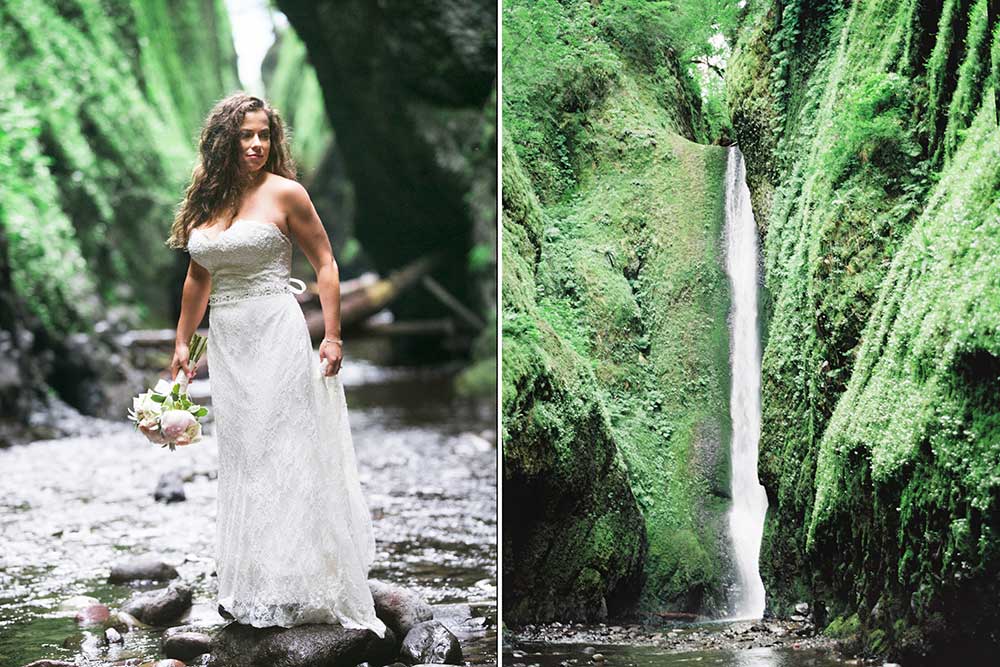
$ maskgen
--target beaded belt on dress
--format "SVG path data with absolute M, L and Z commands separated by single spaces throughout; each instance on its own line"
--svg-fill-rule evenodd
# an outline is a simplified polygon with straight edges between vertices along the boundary
M 295 278 L 289 278 L 289 283 L 277 283 L 269 281 L 250 285 L 237 290 L 211 293 L 208 302 L 210 306 L 233 302 L 251 298 L 286 293 L 299 294 L 305 291 L 306 287 L 304 282 Z

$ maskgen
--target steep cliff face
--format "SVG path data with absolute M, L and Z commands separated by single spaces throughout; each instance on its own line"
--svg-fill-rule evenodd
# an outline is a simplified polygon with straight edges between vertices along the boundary
M 20 371 L 6 379 L 0 391 L 19 408 L 4 415 L 21 424 L 47 394 L 46 385 L 75 407 L 96 414 L 109 408 L 107 400 L 90 385 L 113 363 L 113 350 L 101 341 L 101 334 L 144 317 L 151 323 L 163 323 L 173 316 L 170 291 L 162 286 L 179 282 L 184 270 L 163 244 L 174 207 L 190 170 L 198 124 L 214 100 L 236 86 L 235 59 L 222 2 L 203 0 L 177 3 L 80 0 L 52 4 L 13 0 L 0 4 L 0 78 L 0 172 L 0 227 L 4 229 L 5 250 L 0 256 L 5 304 L 22 304 L 5 312 L 5 331 L 30 333 L 31 343 L 14 349 Z
M 853 2 L 768 2 L 753 6 L 729 69 L 728 83 L 735 130 L 746 158 L 758 218 L 764 235 L 769 318 L 763 368 L 763 428 L 759 469 L 771 502 L 761 562 L 772 605 L 780 610 L 801 597 L 824 603 L 832 618 L 857 614 L 867 650 L 907 657 L 947 652 L 951 658 L 1000 643 L 996 600 L 1000 568 L 1000 406 L 1000 301 L 997 209 L 1000 204 L 1000 140 L 993 99 L 1000 42 L 985 0 Z
M 506 142 L 503 155 L 504 293 L 504 528 L 504 619 L 506 623 L 558 618 L 600 618 L 615 608 L 616 598 L 633 599 L 638 588 L 646 546 L 642 517 L 630 486 L 624 463 L 616 445 L 607 409 L 598 393 L 591 365 L 546 319 L 536 302 L 536 276 L 540 257 L 543 213 L 512 146 Z
M 355 235 L 381 271 L 389 271 L 427 254 L 440 253 L 443 258 L 434 274 L 459 300 L 473 305 L 487 318 L 495 311 L 496 233 L 496 3 L 485 0 L 452 0 L 429 2 L 348 0 L 320 2 L 282 1 L 278 3 L 305 44 L 323 90 L 325 105 L 347 173 L 353 183 L 356 203 Z M 442 311 L 442 305 L 421 290 L 393 306 L 399 316 L 423 318 Z
M 659 8 L 626 2 L 572 3 L 511 1 L 504 7 L 503 318 L 504 615 L 506 623 L 601 618 L 640 611 L 679 610 L 709 613 L 724 611 L 727 542 L 724 513 L 728 505 L 728 388 L 727 287 L 720 257 L 725 149 L 692 142 L 706 133 L 696 90 L 677 61 Z

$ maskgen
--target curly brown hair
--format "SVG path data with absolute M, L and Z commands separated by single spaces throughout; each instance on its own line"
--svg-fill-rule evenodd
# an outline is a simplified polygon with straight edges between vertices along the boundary
M 267 114 L 270 133 L 270 151 L 263 169 L 293 180 L 297 180 L 295 163 L 290 154 L 280 113 L 262 99 L 242 92 L 237 92 L 217 102 L 210 112 L 202 127 L 199 143 L 199 158 L 194 168 L 191 181 L 177 210 L 166 245 L 172 248 L 186 248 L 190 233 L 195 228 L 224 215 L 230 221 L 237 215 L 243 194 L 251 181 L 251 173 L 244 169 L 240 160 L 240 129 L 247 112 L 262 110 Z

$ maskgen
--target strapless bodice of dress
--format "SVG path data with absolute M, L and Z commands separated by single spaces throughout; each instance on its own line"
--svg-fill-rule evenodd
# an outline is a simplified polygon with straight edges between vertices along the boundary
M 212 286 L 209 302 L 212 306 L 265 295 L 302 292 L 301 281 L 290 277 L 292 250 L 292 241 L 274 224 L 253 219 L 239 218 L 227 229 L 213 236 L 196 227 L 189 237 L 187 249 L 193 259 L 211 273 Z

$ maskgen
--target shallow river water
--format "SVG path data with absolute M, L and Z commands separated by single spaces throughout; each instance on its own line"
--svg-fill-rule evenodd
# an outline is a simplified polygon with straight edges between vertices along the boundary
M 91 596 L 115 610 L 136 589 L 106 583 L 111 564 L 127 555 L 155 554 L 178 569 L 182 580 L 194 587 L 194 606 L 186 623 L 209 627 L 225 624 L 215 611 L 214 538 L 217 450 L 210 426 L 203 441 L 173 452 L 150 445 L 122 417 L 119 423 L 92 420 L 90 436 L 41 441 L 0 451 L 0 665 L 14 667 L 44 657 L 74 661 L 81 665 L 109 665 L 159 658 L 159 631 L 127 632 L 124 645 L 106 647 L 78 628 L 71 612 L 59 610 L 72 596 Z M 397 369 L 376 364 L 375 346 L 356 345 L 342 372 L 363 487 L 373 516 L 378 554 L 369 576 L 417 590 L 442 615 L 462 620 L 457 631 L 468 664 L 496 664 L 496 484 L 495 407 L 454 396 L 448 369 Z M 154 502 L 153 491 L 161 474 L 181 469 L 187 501 L 169 504 Z M 199 381 L 198 391 L 207 391 L 211 381 Z
M 678 651 L 652 646 L 633 646 L 589 644 L 522 644 L 516 656 L 505 651 L 503 662 L 506 667 L 522 664 L 543 667 L 567 667 L 571 665 L 591 666 L 599 664 L 605 667 L 843 667 L 845 662 L 834 657 L 828 651 L 811 649 L 799 650 L 788 648 L 755 648 L 751 649 Z M 591 647 L 606 658 L 600 663 L 594 663 L 586 651 Z

